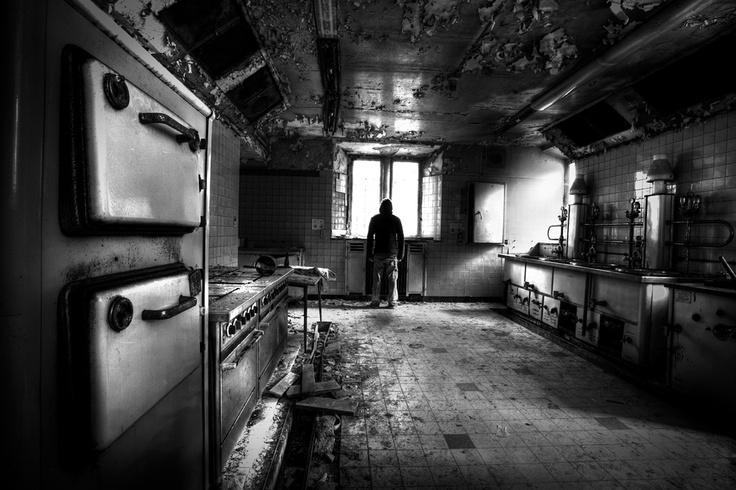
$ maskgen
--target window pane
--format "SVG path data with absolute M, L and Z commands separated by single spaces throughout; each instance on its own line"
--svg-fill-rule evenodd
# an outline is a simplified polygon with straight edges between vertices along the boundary
M 392 177 L 392 198 L 394 213 L 401 219 L 405 236 L 417 236 L 418 232 L 419 200 L 419 166 L 418 162 L 401 162 L 393 162 Z
M 379 161 L 371 160 L 354 160 L 353 165 L 351 199 L 351 205 L 350 209 L 351 217 L 351 234 L 355 236 L 366 237 L 370 218 L 378 212 L 381 197 L 380 188 L 380 178 L 381 170 Z

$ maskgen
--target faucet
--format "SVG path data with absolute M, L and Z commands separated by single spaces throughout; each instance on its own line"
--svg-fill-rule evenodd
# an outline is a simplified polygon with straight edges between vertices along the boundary
M 591 263 L 595 263 L 597 260 L 597 251 L 595 247 L 596 240 L 594 235 L 590 238 L 591 245 L 587 252 L 582 254 L 586 259 L 587 261 Z
M 567 219 L 568 213 L 567 209 L 563 206 L 561 209 L 561 214 L 557 216 L 560 223 L 560 235 L 558 241 L 558 245 L 552 252 L 555 257 L 561 259 L 564 257 L 564 223 Z

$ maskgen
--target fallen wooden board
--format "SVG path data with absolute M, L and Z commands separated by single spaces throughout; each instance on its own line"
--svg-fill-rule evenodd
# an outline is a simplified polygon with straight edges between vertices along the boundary
M 313 393 L 315 388 L 314 365 L 310 363 L 306 363 L 302 365 L 301 393 L 305 394 L 305 395 Z
M 341 390 L 341 386 L 337 381 L 333 380 L 322 382 L 315 382 L 314 387 L 312 394 L 319 395 L 334 392 Z M 302 390 L 301 386 L 294 385 L 290 387 L 286 393 L 286 397 L 293 397 L 298 396 L 302 394 Z
M 296 407 L 308 410 L 329 412 L 344 415 L 355 415 L 356 402 L 344 399 L 334 399 L 323 397 L 310 397 L 296 403 Z
M 289 372 L 275 385 L 268 391 L 268 393 L 279 398 L 284 395 L 287 391 L 294 383 L 299 378 L 298 374 L 293 372 Z

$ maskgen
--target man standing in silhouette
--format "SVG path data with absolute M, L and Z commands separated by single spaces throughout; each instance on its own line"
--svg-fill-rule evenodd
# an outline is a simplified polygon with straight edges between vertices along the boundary
M 398 276 L 398 262 L 403 259 L 404 247 L 404 235 L 401 220 L 393 214 L 393 206 L 391 200 L 387 198 L 381 201 L 378 214 L 372 217 L 369 224 L 367 239 L 367 246 L 368 260 L 373 261 L 373 274 L 371 308 L 380 306 L 381 279 L 385 276 L 388 280 L 388 308 L 394 308 L 398 302 L 397 280 Z

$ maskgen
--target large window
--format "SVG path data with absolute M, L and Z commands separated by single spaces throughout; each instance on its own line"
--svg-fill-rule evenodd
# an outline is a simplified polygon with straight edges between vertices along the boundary
M 378 160 L 358 159 L 352 162 L 350 193 L 350 232 L 351 236 L 366 237 L 368 226 L 371 217 L 378 213 L 380 202 L 385 197 L 391 198 L 395 214 L 401 219 L 404 231 L 406 237 L 416 237 L 421 235 L 420 225 L 421 207 L 420 182 L 421 178 L 419 162 L 387 159 Z

